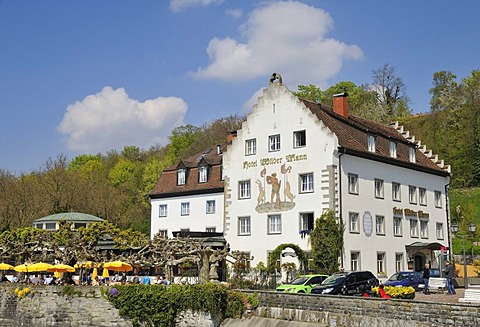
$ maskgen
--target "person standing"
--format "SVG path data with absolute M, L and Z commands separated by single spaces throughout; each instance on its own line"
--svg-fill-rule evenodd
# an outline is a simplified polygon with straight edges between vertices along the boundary
M 429 289 L 429 285 L 430 271 L 428 264 L 425 264 L 425 266 L 423 272 L 424 288 L 423 293 L 427 295 L 431 294 L 430 293 Z
M 452 264 L 448 261 L 444 261 L 446 265 L 444 270 L 446 279 L 447 281 L 447 287 L 448 293 L 446 294 L 456 294 L 456 292 L 452 283 L 452 280 L 454 276 L 454 268 Z

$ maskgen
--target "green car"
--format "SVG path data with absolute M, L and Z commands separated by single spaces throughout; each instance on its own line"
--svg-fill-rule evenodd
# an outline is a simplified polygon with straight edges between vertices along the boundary
M 276 288 L 276 291 L 284 292 L 297 293 L 310 293 L 312 288 L 317 285 L 322 283 L 322 281 L 326 279 L 328 275 L 313 274 L 309 275 L 300 275 L 294 280 L 290 283 L 281 285 Z

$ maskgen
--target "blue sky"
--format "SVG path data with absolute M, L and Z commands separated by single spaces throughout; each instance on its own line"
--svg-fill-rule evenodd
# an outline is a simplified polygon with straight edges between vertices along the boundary
M 416 113 L 428 111 L 433 72 L 448 70 L 463 78 L 479 67 L 480 49 L 478 16 L 480 1 L 333 1 L 164 0 L 160 1 L 86 0 L 64 0 L 34 1 L 0 0 L 0 168 L 17 174 L 42 168 L 46 160 L 64 153 L 70 160 L 79 154 L 95 154 L 133 144 L 145 149 L 156 144 L 165 144 L 172 128 L 189 123 L 199 126 L 220 117 L 247 112 L 260 90 L 267 85 L 271 72 L 278 71 L 290 90 L 296 90 L 298 84 L 315 84 L 323 88 L 345 80 L 359 84 L 372 83 L 372 70 L 389 63 L 406 84 L 411 106 Z

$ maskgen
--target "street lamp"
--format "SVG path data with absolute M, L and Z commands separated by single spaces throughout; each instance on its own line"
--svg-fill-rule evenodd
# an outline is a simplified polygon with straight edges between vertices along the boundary
M 459 235 L 462 239 L 463 260 L 464 272 L 464 284 L 465 290 L 468 286 L 467 273 L 466 259 L 465 246 L 465 236 L 467 235 Z M 459 230 L 459 228 L 458 224 L 453 224 L 452 223 L 451 228 L 452 233 L 453 233 L 456 237 Z M 474 233 L 476 229 L 476 225 L 472 223 L 471 222 L 468 226 L 468 230 L 470 234 Z
M 474 237 L 476 229 L 476 225 L 473 222 L 468 225 L 469 234 Z M 474 254 L 474 243 L 472 239 L 472 266 L 473 264 L 474 258 L 473 260 Z

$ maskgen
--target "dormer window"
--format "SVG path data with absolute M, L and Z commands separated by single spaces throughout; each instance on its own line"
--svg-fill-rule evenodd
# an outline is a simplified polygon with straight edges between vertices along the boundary
M 416 156 L 415 152 L 416 150 L 414 146 L 410 146 L 409 151 L 409 161 L 413 163 L 417 162 L 416 161 Z
M 390 157 L 395 158 L 397 158 L 397 143 L 392 141 L 390 143 Z
M 370 135 L 368 137 L 368 150 L 369 152 L 373 152 L 374 153 L 376 149 L 375 148 L 375 136 L 371 135 Z
M 177 172 L 177 185 L 185 185 L 186 181 L 186 169 L 178 169 Z
M 199 174 L 199 183 L 203 183 L 207 182 L 208 176 L 208 167 L 206 166 L 202 166 L 198 168 Z

